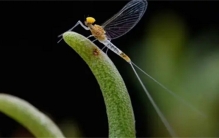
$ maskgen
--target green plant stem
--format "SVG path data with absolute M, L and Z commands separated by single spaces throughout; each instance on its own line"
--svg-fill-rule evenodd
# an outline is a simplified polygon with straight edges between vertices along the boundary
M 52 120 L 33 106 L 27 102 L 20 98 L 7 94 L 0 93 L 0 112 L 2 112 L 4 113 L 15 120 L 20 123 L 30 131 L 35 137 L 42 138 L 42 137 L 46 138 L 64 138 L 64 137 L 62 133 L 59 129 L 53 122 Z
M 96 78 L 98 82 L 102 92 L 104 99 L 106 107 L 108 117 L 109 129 L 109 137 L 135 137 L 135 121 L 130 98 L 127 91 L 126 87 L 122 78 L 115 66 L 105 53 L 101 51 L 98 47 L 85 37 L 77 33 L 73 32 L 67 32 L 62 35 L 66 43 L 78 53 L 87 64 Z

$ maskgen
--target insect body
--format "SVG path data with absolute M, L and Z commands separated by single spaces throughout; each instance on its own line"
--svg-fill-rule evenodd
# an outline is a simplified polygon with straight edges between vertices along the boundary
M 108 48 L 115 53 L 121 57 L 129 63 L 131 62 L 130 58 L 123 52 L 119 49 L 107 39 L 106 33 L 103 28 L 103 27 L 100 26 L 95 24 L 93 25 L 94 22 L 92 22 L 96 20 L 93 17 L 88 17 L 87 16 L 85 23 L 89 28 L 93 36 Z M 94 19 L 92 20 L 91 20 L 92 18 Z

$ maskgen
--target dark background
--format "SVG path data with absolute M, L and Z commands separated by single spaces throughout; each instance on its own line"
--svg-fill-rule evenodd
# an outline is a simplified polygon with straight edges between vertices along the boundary
M 0 5 L 0 31 L 1 36 L 0 43 L 0 92 L 11 94 L 17 96 L 26 100 L 42 111 L 50 115 L 58 125 L 66 118 L 74 119 L 83 137 L 108 137 L 108 129 L 107 118 L 103 98 L 97 82 L 87 65 L 74 50 L 73 50 L 63 41 L 57 45 L 58 40 L 57 36 L 70 28 L 79 20 L 84 21 L 86 16 L 92 16 L 96 18 L 96 23 L 101 24 L 121 9 L 128 1 L 69 1 L 63 2 L 59 1 L 43 2 L 9 2 L 1 2 Z M 144 26 L 148 26 L 148 22 L 158 13 L 168 10 L 180 16 L 189 28 L 191 38 L 196 35 L 207 26 L 217 26 L 219 23 L 219 2 L 193 1 L 149 1 L 148 9 L 139 24 L 131 31 L 124 36 L 112 42 L 128 54 L 132 52 L 127 44 L 137 41 L 142 38 L 145 32 Z M 162 136 L 161 135 L 152 133 L 157 130 L 150 126 L 150 115 L 142 111 L 145 106 L 143 102 L 139 101 L 137 93 L 142 90 L 135 85 L 130 80 L 128 71 L 131 71 L 129 65 L 119 57 L 110 51 L 108 54 L 117 67 L 123 77 L 130 94 L 136 118 L 136 129 L 138 137 Z M 20 126 L 14 121 L 3 114 L 0 114 L 0 133 L 2 137 L 19 136 Z M 83 35 L 88 36 L 90 32 L 84 31 L 81 27 L 77 27 L 75 31 Z M 160 120 L 158 126 L 163 129 L 165 136 L 169 136 Z M 148 100 L 147 105 L 153 113 L 154 111 Z M 102 47 L 100 43 L 95 43 L 99 46 Z M 21 136 L 27 135 L 23 132 Z

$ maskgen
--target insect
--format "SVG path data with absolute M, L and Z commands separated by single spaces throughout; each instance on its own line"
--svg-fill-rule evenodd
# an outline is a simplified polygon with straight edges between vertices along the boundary
M 178 99 L 183 103 L 191 108 L 195 111 L 202 115 L 204 115 L 191 105 L 159 82 L 148 74 L 135 64 L 133 63 L 129 57 L 112 43 L 111 44 L 111 40 L 118 38 L 122 36 L 131 30 L 140 20 L 144 14 L 147 8 L 148 4 L 149 3 L 145 0 L 132 0 L 126 4 L 120 11 L 104 23 L 101 25 L 94 24 L 95 22 L 95 18 L 91 17 L 87 17 L 84 23 L 84 24 L 79 20 L 72 28 L 67 31 L 72 31 L 76 26 L 80 25 L 86 30 L 90 30 L 92 35 L 91 35 L 86 38 L 94 37 L 95 39 L 94 41 L 98 40 L 101 43 L 107 48 L 107 51 L 109 49 L 118 55 L 131 65 L 131 67 L 134 72 L 142 87 L 149 99 L 168 131 L 172 137 L 176 137 L 177 136 L 175 132 L 168 122 L 167 120 L 161 111 L 156 104 L 140 78 L 134 67 L 138 69 L 147 76 L 154 81 L 168 92 Z M 62 38 L 56 43 L 58 43 L 64 38 Z M 63 34 L 62 34 L 57 37 L 62 37 Z

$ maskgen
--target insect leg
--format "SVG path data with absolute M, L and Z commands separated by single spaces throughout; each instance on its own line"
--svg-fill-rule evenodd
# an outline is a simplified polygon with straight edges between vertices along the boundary
M 94 42 L 98 39 L 95 39 L 91 42 Z
M 106 48 L 107 48 L 106 52 L 105 52 L 107 55 L 108 49 L 105 45 L 101 50 L 104 52 L 103 50 Z
M 73 30 L 73 29 L 79 25 L 81 25 L 85 30 L 89 30 L 89 28 L 87 27 L 79 20 L 72 28 L 68 30 L 69 31 Z M 63 33 L 58 36 L 59 37 L 60 37 L 65 33 Z M 56 43 L 58 43 L 64 38 L 62 38 Z M 67 31 L 66 31 L 66 32 L 67 32 Z
M 101 50 L 103 51 L 106 47 L 105 45 Z
M 93 35 L 89 35 L 87 38 L 93 37 Z
M 108 49 L 107 47 L 106 54 L 107 56 Z
M 89 35 L 87 38 L 89 39 L 91 37 L 95 37 L 93 35 Z M 91 42 L 95 42 L 97 39 L 96 38 Z

